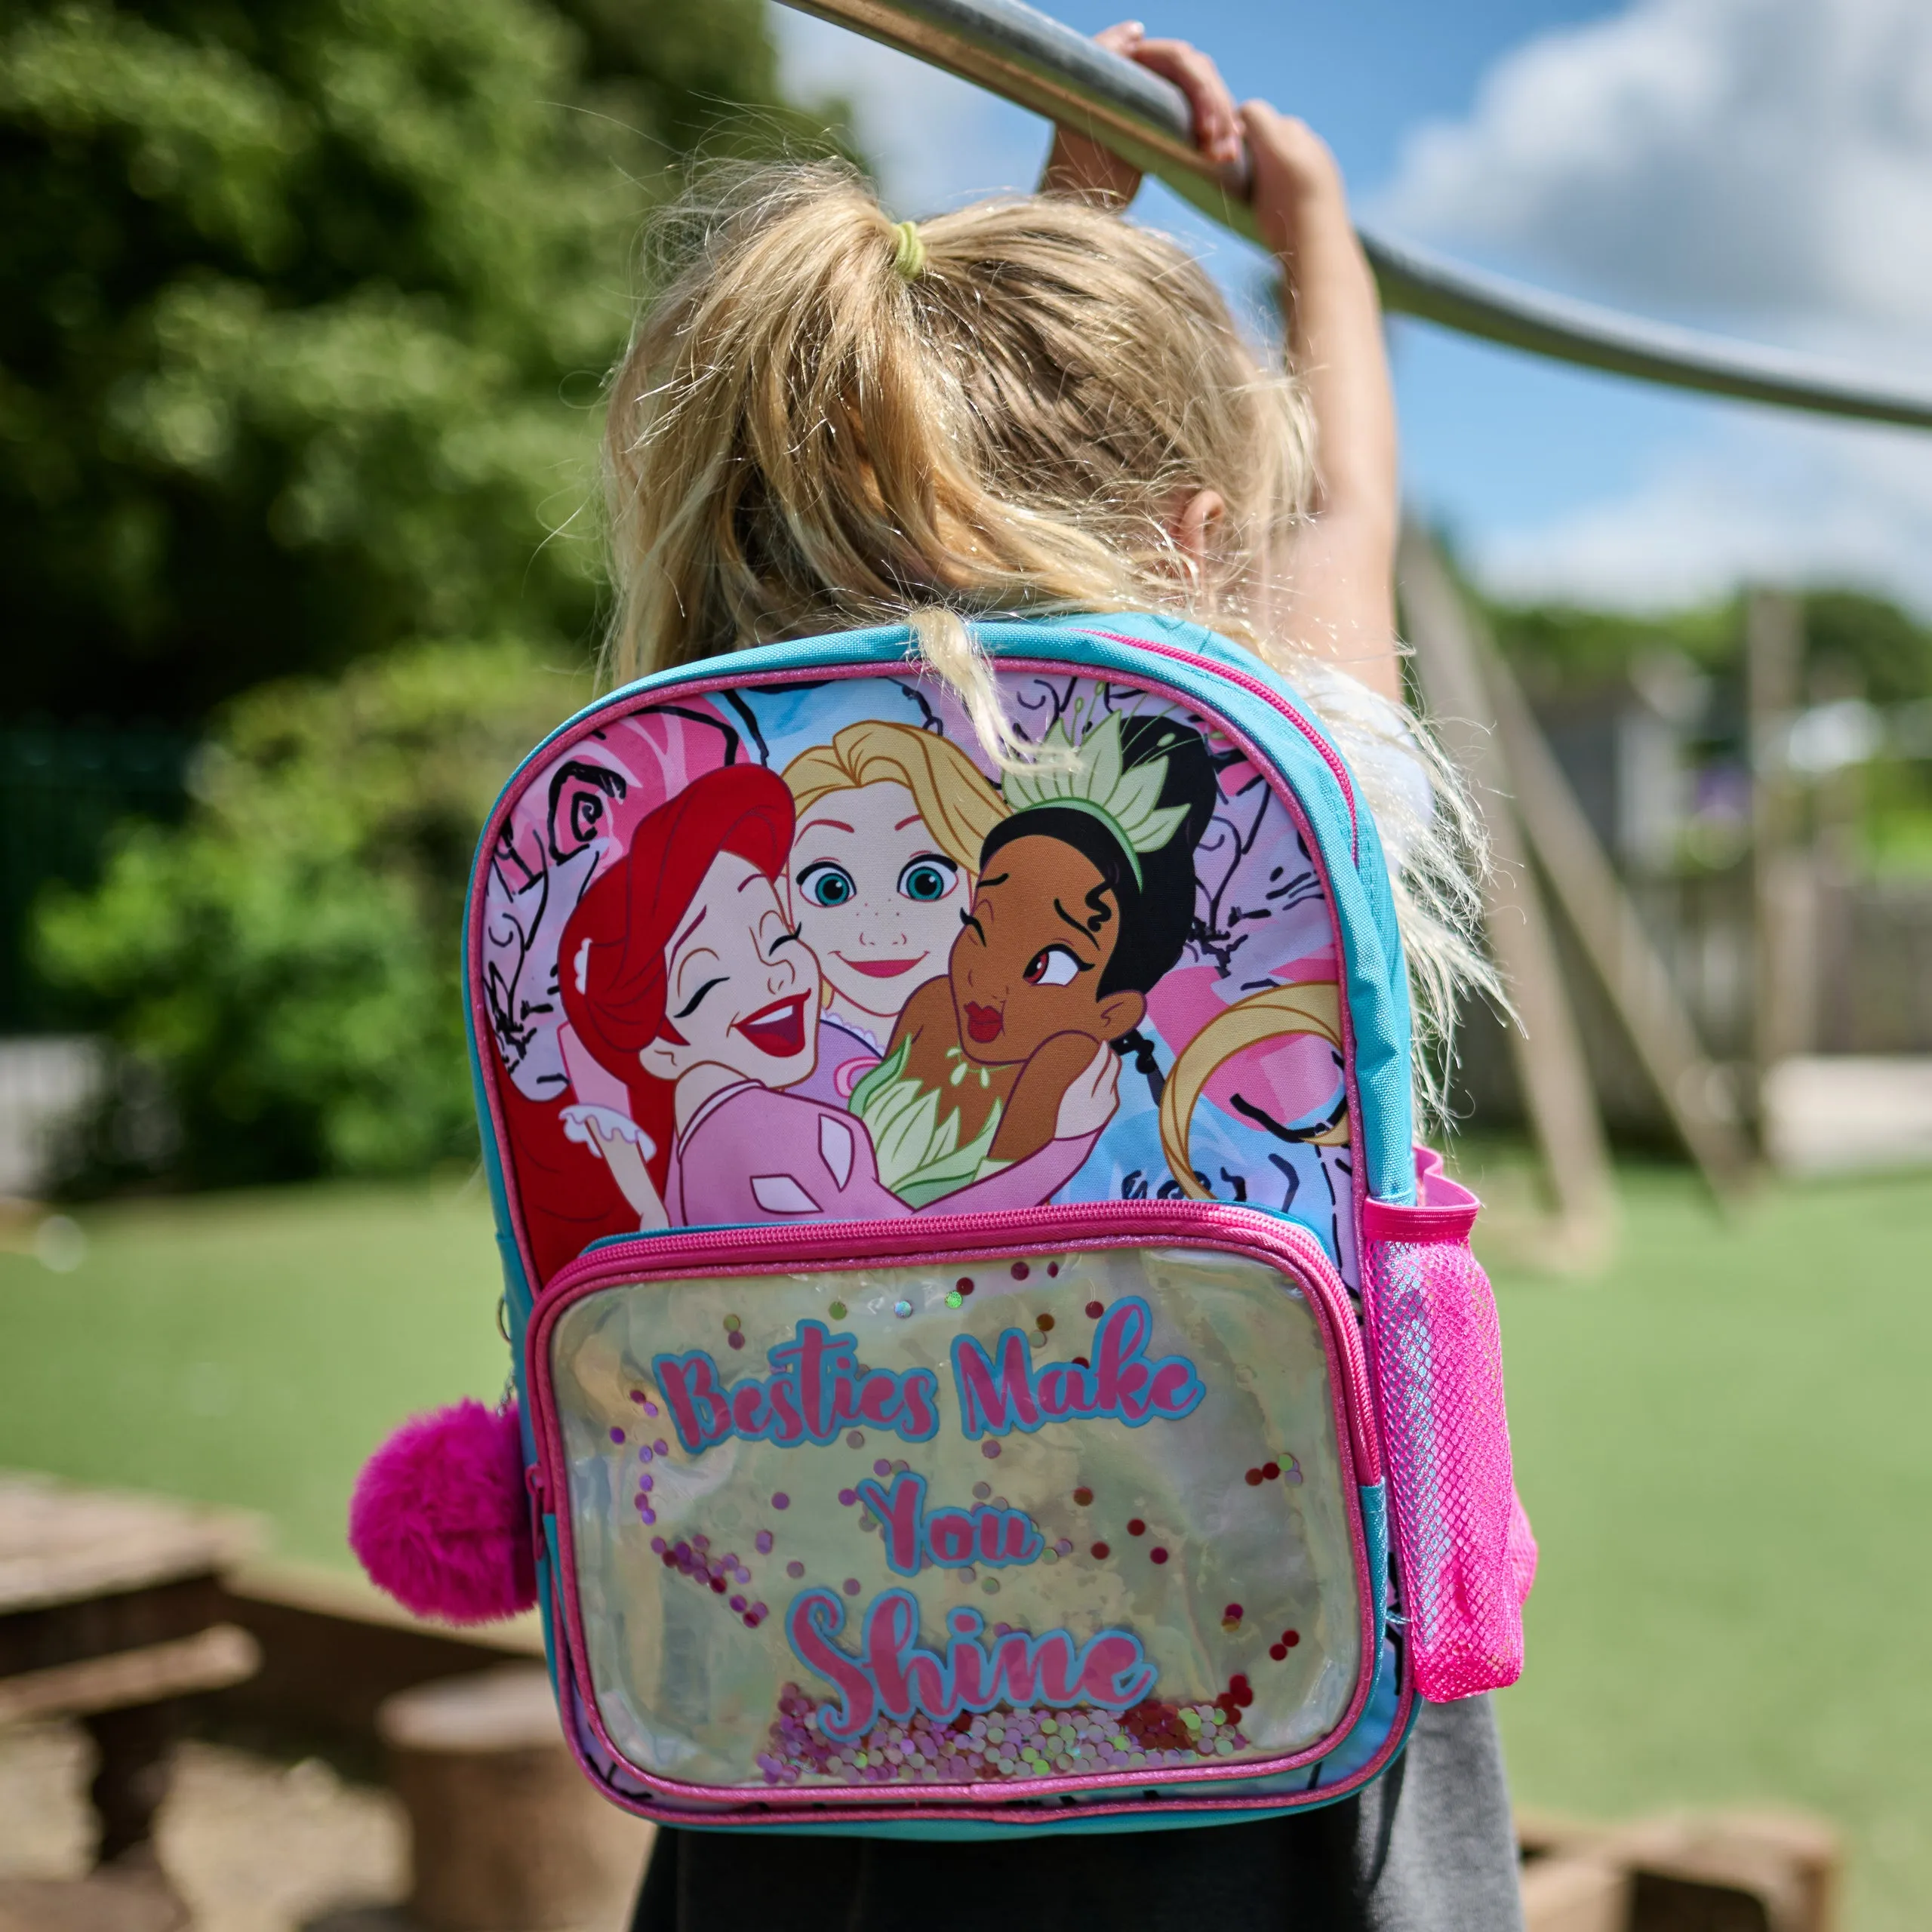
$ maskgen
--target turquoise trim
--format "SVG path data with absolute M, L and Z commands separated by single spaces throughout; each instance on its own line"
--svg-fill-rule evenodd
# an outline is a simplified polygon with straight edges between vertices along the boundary
M 535 1568 L 538 1605 L 546 1667 L 554 1693 L 559 1688 L 558 1671 L 562 1649 L 556 1638 L 555 1609 L 552 1582 L 556 1571 L 558 1540 L 555 1515 L 547 1512 L 543 1516 L 543 1540 L 537 1553 Z
M 1374 1601 L 1375 1640 L 1379 1647 L 1386 1628 L 1389 1592 L 1389 1533 L 1386 1484 L 1379 1483 L 1358 1487 Z

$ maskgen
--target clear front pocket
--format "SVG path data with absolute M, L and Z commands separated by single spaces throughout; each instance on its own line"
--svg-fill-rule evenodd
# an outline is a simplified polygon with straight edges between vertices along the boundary
M 998 1241 L 968 1223 L 846 1225 L 825 1234 L 842 1266 L 820 1263 L 798 1236 L 736 1232 L 634 1242 L 587 1257 L 552 1285 L 532 1327 L 532 1377 L 575 1691 L 604 1752 L 655 1798 L 780 1797 L 832 1804 L 1006 1803 L 1044 1795 L 1195 1786 L 1273 1774 L 1320 1758 L 1355 1722 L 1372 1673 L 1377 1614 L 1357 1485 L 1376 1480 L 1355 1330 L 1342 1287 L 1312 1242 L 1238 1211 L 1182 1206 L 1004 1216 Z

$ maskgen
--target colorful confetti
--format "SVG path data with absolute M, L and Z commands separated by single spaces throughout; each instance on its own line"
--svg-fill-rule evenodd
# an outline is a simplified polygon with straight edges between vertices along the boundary
M 837 1743 L 825 1737 L 819 1719 L 822 1706 L 792 1683 L 784 1686 L 758 1764 L 768 1785 L 796 1785 L 806 1778 L 837 1784 L 980 1784 L 1051 1775 L 1131 1771 L 1231 1756 L 1254 1747 L 1241 1731 L 1232 1689 L 1215 1701 L 1181 1706 L 1149 1700 L 1118 1715 L 1089 1706 L 1059 1710 L 1016 1709 L 1003 1704 L 980 1715 L 964 1712 L 949 1723 L 937 1723 L 918 1712 L 902 1724 L 881 1718 L 858 1740 Z M 1007 1633 L 1004 1624 L 993 1626 L 995 1637 Z

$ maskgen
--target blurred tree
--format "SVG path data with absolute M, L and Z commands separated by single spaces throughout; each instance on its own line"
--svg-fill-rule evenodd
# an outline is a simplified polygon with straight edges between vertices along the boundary
M 595 624 L 596 560 L 586 530 L 598 386 L 626 329 L 634 229 L 666 167 L 699 143 L 822 146 L 817 127 L 783 106 L 761 0 L 14 0 L 0 16 L 0 571 L 11 646 L 0 715 L 196 721 L 223 697 L 271 675 L 334 667 L 409 636 L 518 634 L 580 652 Z
M 1494 602 L 1487 607 L 1499 643 L 1533 691 L 1547 696 L 1620 679 L 1638 658 L 1663 646 L 1680 651 L 1701 669 L 1721 678 L 1742 675 L 1743 602 L 1734 598 L 1724 603 L 1648 616 L 1557 605 L 1510 605 Z M 1807 686 L 1851 686 L 1876 703 L 1890 705 L 1932 696 L 1932 628 L 1890 601 L 1862 592 L 1821 588 L 1802 594 Z
M 1881 706 L 1932 697 L 1932 626 L 1915 620 L 1897 605 L 1867 594 L 1839 590 L 1810 592 L 1803 601 L 1807 670 L 1817 696 L 1834 695 L 1831 685 L 1844 686 Z
M 588 695 L 588 676 L 541 669 L 521 643 L 412 646 L 383 654 L 331 680 L 291 679 L 254 690 L 229 706 L 197 760 L 189 816 L 180 828 L 142 823 L 125 830 L 97 891 L 51 888 L 38 919 L 40 964 L 83 1019 L 123 1049 L 122 1079 L 79 1155 L 96 1181 L 162 1168 L 189 1183 L 220 1185 L 340 1174 L 402 1173 L 475 1150 L 474 1112 L 464 1056 L 457 937 L 468 863 L 483 817 L 501 780 L 530 745 Z M 158 1095 L 171 1127 L 159 1137 L 140 1125 Z

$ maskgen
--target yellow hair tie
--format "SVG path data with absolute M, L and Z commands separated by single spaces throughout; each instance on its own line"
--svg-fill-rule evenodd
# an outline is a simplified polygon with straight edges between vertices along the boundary
M 895 223 L 894 232 L 896 238 L 893 268 L 900 277 L 909 283 L 924 271 L 927 253 L 915 222 L 909 220 Z

